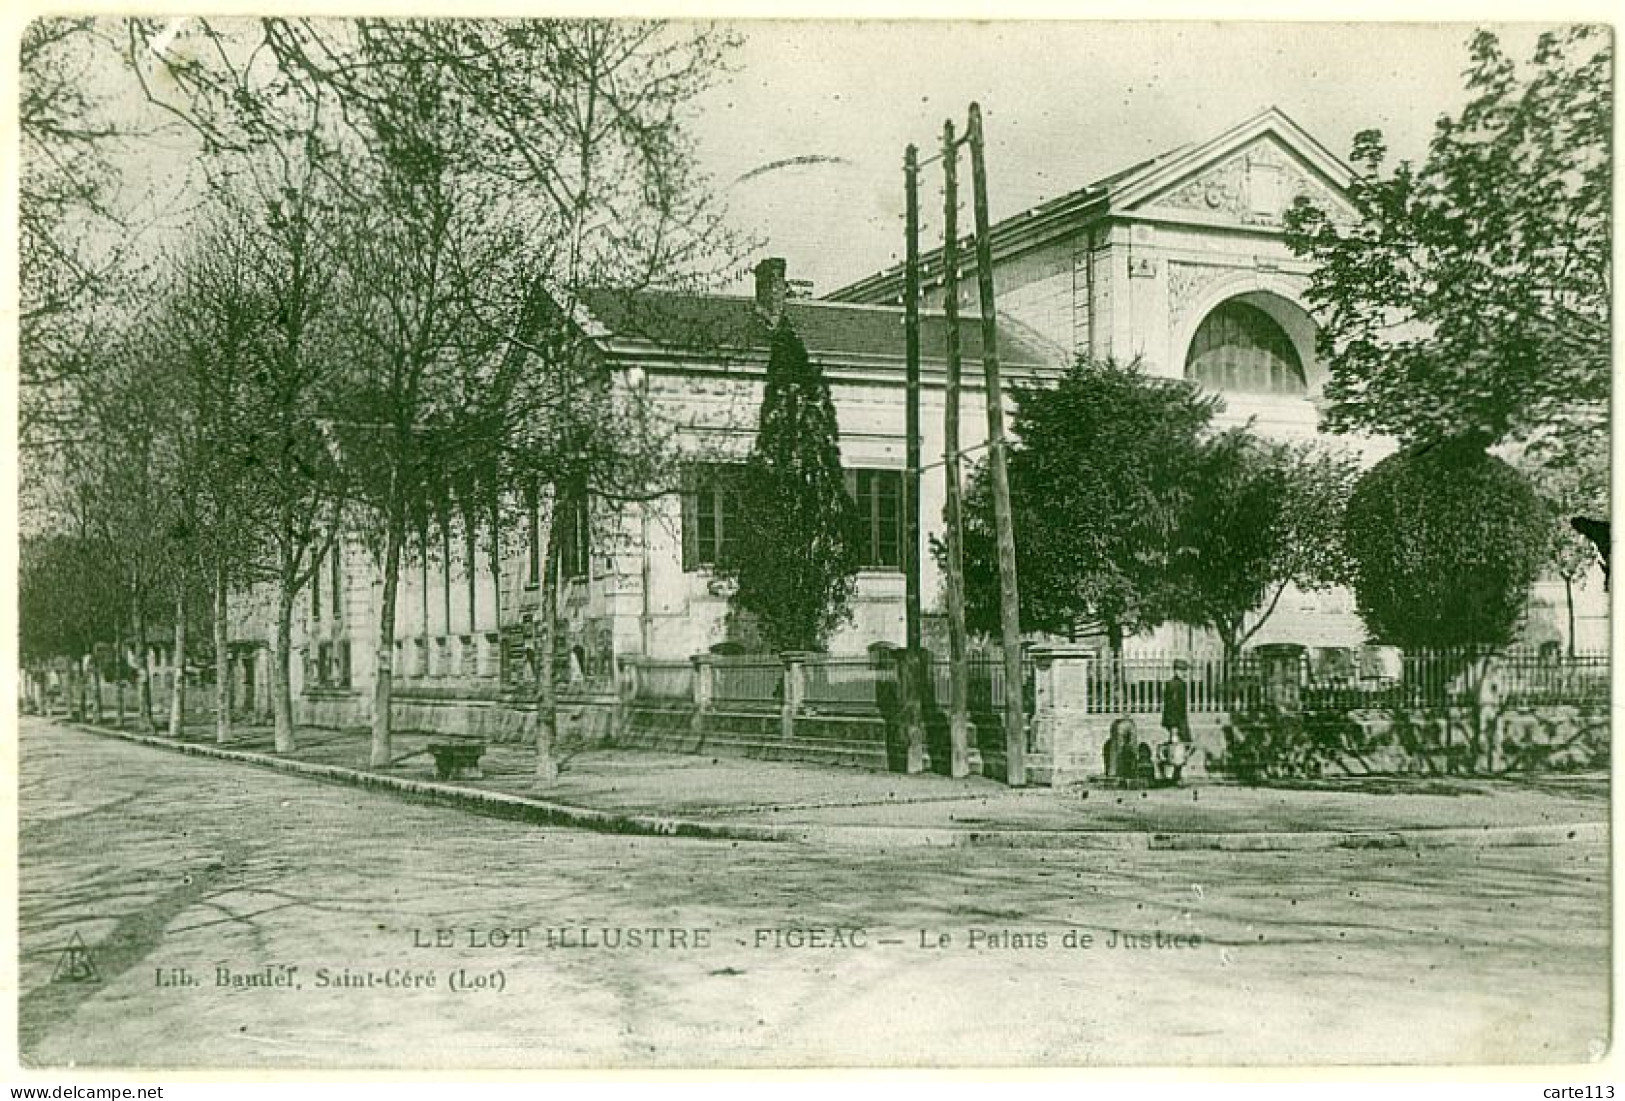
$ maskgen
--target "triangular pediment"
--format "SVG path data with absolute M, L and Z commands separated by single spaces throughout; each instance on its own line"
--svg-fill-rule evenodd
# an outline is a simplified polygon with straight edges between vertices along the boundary
M 1343 192 L 1352 178 L 1350 169 L 1277 111 L 1271 110 L 1203 145 L 1181 151 L 1113 190 L 1113 210 L 1173 221 L 1267 227 L 1279 226 L 1286 210 L 1302 195 L 1335 217 L 1350 217 L 1354 213 Z
M 1083 228 L 1103 218 L 1119 217 L 1207 227 L 1245 227 L 1280 233 L 1283 215 L 1301 193 L 1341 221 L 1357 220 L 1345 193 L 1355 178 L 1351 168 L 1283 112 L 1273 106 L 1205 142 L 1180 147 L 1007 218 L 991 228 L 995 263 L 1063 240 L 1076 239 Z M 832 300 L 875 303 L 900 301 L 905 276 L 901 264 L 830 294 Z M 927 274 L 942 270 L 941 249 L 922 257 Z

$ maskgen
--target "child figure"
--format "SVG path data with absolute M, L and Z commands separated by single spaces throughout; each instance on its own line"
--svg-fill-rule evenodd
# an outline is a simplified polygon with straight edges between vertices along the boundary
M 1112 722 L 1105 750 L 1107 761 L 1107 775 L 1117 779 L 1150 779 L 1150 747 L 1140 741 L 1134 728 L 1134 719 L 1125 716 Z

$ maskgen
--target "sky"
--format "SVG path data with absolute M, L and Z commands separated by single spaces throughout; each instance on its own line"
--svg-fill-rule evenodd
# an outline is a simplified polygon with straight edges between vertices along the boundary
M 1436 117 L 1457 111 L 1465 99 L 1462 77 L 1473 23 L 1059 22 L 1055 21 L 748 20 L 727 24 L 743 36 L 730 73 L 693 105 L 690 119 L 699 166 L 717 189 L 735 227 L 756 241 L 730 290 L 746 290 L 751 263 L 766 255 L 784 256 L 791 278 L 811 281 L 814 294 L 825 294 L 900 260 L 903 248 L 902 159 L 911 141 L 927 156 L 936 153 L 946 117 L 962 130 L 970 101 L 981 102 L 987 137 L 991 215 L 998 220 L 1182 144 L 1203 142 L 1270 106 L 1279 107 L 1337 155 L 1346 155 L 1356 131 L 1381 128 L 1395 157 L 1422 158 Z M 156 212 L 160 222 L 185 224 L 195 187 L 195 142 L 171 135 L 137 145 L 126 164 L 126 197 Z M 941 170 L 931 165 L 922 178 L 922 250 L 941 240 Z M 1537 33 L 1526 24 L 1496 27 L 1515 58 L 1527 57 Z M 128 97 L 127 77 L 111 70 L 103 76 Z M 971 226 L 967 163 L 961 226 Z
M 1382 129 L 1393 156 L 1421 160 L 1437 116 L 1460 109 L 1471 24 L 1047 22 L 746 22 L 737 71 L 703 100 L 694 125 L 702 166 L 710 172 L 739 228 L 758 235 L 761 255 L 784 255 L 792 278 L 810 279 L 819 295 L 901 260 L 903 245 L 902 159 L 910 141 L 928 155 L 937 151 L 946 117 L 962 131 L 969 102 L 980 101 L 987 138 L 990 208 L 995 221 L 1181 144 L 1202 142 L 1270 106 L 1277 106 L 1341 157 L 1359 130 Z M 929 168 L 922 183 L 923 249 L 940 240 L 940 171 Z M 1515 58 L 1527 58 L 1536 34 L 1526 26 L 1497 28 Z M 789 159 L 802 162 L 769 171 L 756 170 Z

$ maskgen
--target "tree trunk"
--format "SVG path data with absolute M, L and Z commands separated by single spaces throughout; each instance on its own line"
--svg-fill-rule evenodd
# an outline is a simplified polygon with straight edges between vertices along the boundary
M 386 538 L 385 559 L 383 565 L 383 582 L 376 641 L 374 696 L 371 720 L 371 736 L 369 766 L 378 769 L 390 767 L 393 760 L 392 721 L 393 656 L 397 597 L 405 520 L 392 519 Z
M 491 520 L 491 541 L 489 559 L 489 566 L 493 587 L 492 591 L 493 597 L 491 619 L 492 627 L 498 638 L 499 653 L 498 655 L 499 677 L 501 661 L 500 652 L 502 628 L 502 575 L 501 526 L 497 512 L 493 509 Z
M 296 748 L 291 682 L 291 626 L 295 594 L 285 582 L 279 587 L 273 645 L 272 695 L 274 742 L 275 753 L 292 754 Z
M 151 667 L 149 657 L 143 594 L 137 593 L 134 616 L 135 640 L 138 665 L 137 670 L 139 689 L 139 723 L 143 732 L 151 732 L 156 728 L 151 680 Z
M 114 630 L 113 649 L 113 667 L 116 671 L 114 685 L 117 729 L 122 730 L 124 726 L 125 716 L 124 686 L 125 682 L 125 654 L 124 639 L 122 635 L 122 625 L 117 625 Z
M 559 586 L 559 550 L 556 539 L 557 519 L 561 509 L 560 495 L 556 491 L 545 533 L 546 555 L 541 589 L 537 645 L 538 657 L 535 734 L 536 752 L 536 783 L 543 786 L 557 780 L 559 770 L 553 750 L 557 727 L 557 693 L 554 674 Z
M 172 661 L 172 686 L 168 732 L 171 738 L 179 739 L 182 735 L 184 726 L 186 638 L 186 609 L 183 582 L 175 601 L 174 651 Z
M 216 696 L 215 737 L 217 744 L 227 744 L 231 739 L 231 699 L 232 695 L 229 654 L 228 600 L 226 570 L 223 565 L 216 565 L 214 592 L 213 625 L 215 656 Z
M 1473 769 L 1489 772 L 1498 771 L 1501 765 L 1501 730 L 1500 693 L 1494 655 L 1485 655 L 1474 659 L 1469 668 L 1468 675 L 1472 693 Z
M 1123 655 L 1124 635 L 1121 625 L 1114 621 L 1106 624 L 1107 639 L 1110 656 L 1109 685 L 1109 694 L 1112 712 L 1121 709 L 1125 700 Z

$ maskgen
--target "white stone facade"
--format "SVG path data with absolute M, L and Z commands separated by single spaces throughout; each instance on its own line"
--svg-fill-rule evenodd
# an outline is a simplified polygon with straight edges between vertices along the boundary
M 998 224 L 992 236 L 1006 382 L 1054 378 L 1077 351 L 1141 362 L 1150 373 L 1183 378 L 1198 330 L 1218 309 L 1239 303 L 1270 318 L 1302 366 L 1300 393 L 1224 390 L 1223 424 L 1247 423 L 1273 439 L 1314 439 L 1324 373 L 1315 351 L 1315 327 L 1303 304 L 1310 271 L 1284 245 L 1281 216 L 1299 194 L 1341 211 L 1350 170 L 1277 110 L 1270 110 L 1203 144 L 1182 149 Z M 706 567 L 685 560 L 682 500 L 674 494 L 646 504 L 592 503 L 590 549 L 579 575 L 562 581 L 563 637 L 577 676 L 602 680 L 627 655 L 686 658 L 732 638 L 726 587 Z M 505 535 L 496 569 L 484 534 L 472 548 L 461 538 L 407 558 L 397 597 L 395 664 L 402 687 L 491 688 L 531 658 L 525 639 L 539 599 L 523 524 Z M 677 428 L 677 444 L 708 463 L 744 458 L 754 437 L 769 331 L 749 315 L 762 302 L 715 296 L 674 296 L 732 333 L 724 353 L 702 354 L 653 336 L 588 300 L 574 317 L 627 390 L 638 388 Z M 902 472 L 904 465 L 902 271 L 892 268 L 816 302 L 791 300 L 785 308 L 830 381 L 840 426 L 843 465 L 852 470 Z M 348 678 L 330 674 L 320 694 L 370 701 L 381 579 L 361 543 L 347 540 L 339 573 L 339 615 L 334 615 L 331 566 L 324 570 L 320 609 L 306 595 L 296 617 L 296 689 L 309 695 L 310 679 L 346 645 Z M 925 256 L 928 315 L 922 339 L 922 586 L 928 629 L 941 607 L 941 579 L 927 541 L 942 528 L 943 377 L 941 259 L 938 251 Z M 1256 642 L 1291 641 L 1313 646 L 1356 646 L 1366 637 L 1349 592 L 1307 594 L 1288 591 Z M 903 642 L 904 580 L 900 568 L 884 566 L 861 573 L 852 619 L 830 642 L 833 652 L 860 653 L 872 644 Z M 986 437 L 975 279 L 968 249 L 958 290 L 965 336 L 960 444 L 974 450 Z M 1578 586 L 1577 635 L 1582 646 L 1606 641 L 1606 602 L 1596 578 Z M 1530 628 L 1543 637 L 1566 637 L 1562 585 L 1542 585 Z M 1216 644 L 1191 629 L 1172 625 L 1134 643 L 1136 649 L 1198 651 Z M 1341 439 L 1369 464 L 1392 450 L 1388 440 Z

